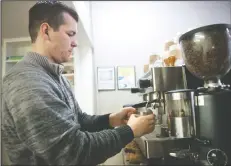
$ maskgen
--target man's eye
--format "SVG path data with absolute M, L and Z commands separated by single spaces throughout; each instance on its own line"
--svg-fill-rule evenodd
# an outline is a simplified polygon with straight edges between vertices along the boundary
M 72 33 L 67 33 L 69 37 L 71 37 L 75 35 Z

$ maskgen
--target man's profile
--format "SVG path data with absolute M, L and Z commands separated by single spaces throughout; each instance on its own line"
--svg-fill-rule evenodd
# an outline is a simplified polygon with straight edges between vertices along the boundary
M 129 107 L 123 109 L 119 112 L 103 115 L 96 115 L 90 116 L 83 112 L 75 98 L 70 85 L 66 78 L 62 76 L 63 68 L 61 64 L 70 60 L 73 50 L 77 45 L 76 41 L 77 25 L 79 18 L 75 10 L 57 1 L 42 1 L 35 4 L 29 11 L 29 32 L 32 44 L 32 51 L 27 53 L 22 60 L 15 65 L 4 77 L 3 82 L 2 138 L 5 147 L 11 163 L 14 165 L 57 165 L 100 164 L 117 153 L 136 137 L 152 132 L 154 129 L 154 115 L 138 117 L 134 116 L 135 109 Z

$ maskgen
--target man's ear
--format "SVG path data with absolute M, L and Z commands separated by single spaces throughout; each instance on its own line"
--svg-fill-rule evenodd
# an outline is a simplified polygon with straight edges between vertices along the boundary
M 51 29 L 48 23 L 42 23 L 40 27 L 40 33 L 42 36 L 44 40 L 50 40 L 49 33 L 50 29 Z

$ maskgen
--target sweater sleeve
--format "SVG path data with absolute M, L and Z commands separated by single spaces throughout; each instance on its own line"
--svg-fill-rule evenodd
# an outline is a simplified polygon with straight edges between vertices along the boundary
M 81 130 L 92 132 L 100 131 L 103 130 L 108 129 L 112 129 L 114 128 L 110 126 L 109 121 L 109 115 L 111 114 L 99 115 L 89 115 L 84 112 L 82 112 L 81 108 L 80 108 L 77 103 L 78 109 L 76 112 L 78 113 L 78 119 L 81 125 Z
M 122 148 L 134 138 L 133 133 L 130 127 L 126 125 L 113 129 L 90 133 L 86 131 L 85 132 L 80 130 L 80 125 L 73 118 L 74 113 L 60 98 L 55 91 L 40 79 L 34 77 L 29 79 L 29 77 L 20 77 L 15 81 L 8 84 L 4 96 L 6 97 L 7 104 L 11 111 L 14 121 L 18 136 L 33 153 L 43 158 L 48 163 L 52 165 L 82 165 L 80 164 L 95 165 L 100 164 L 110 157 L 121 151 Z
M 76 114 L 78 114 L 78 118 L 79 122 L 81 125 L 81 130 L 85 131 L 94 132 L 100 131 L 106 129 L 113 129 L 113 128 L 109 123 L 109 115 L 111 114 L 99 115 L 89 115 L 82 111 L 82 110 L 79 105 L 77 101 L 75 101 L 75 103 L 77 107 L 76 111 L 75 109 Z M 64 77 L 62 77 L 63 80 L 65 84 L 70 90 L 72 93 L 70 82 Z

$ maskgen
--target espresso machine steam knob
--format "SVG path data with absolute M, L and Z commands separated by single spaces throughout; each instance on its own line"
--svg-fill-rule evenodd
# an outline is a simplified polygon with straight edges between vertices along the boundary
M 140 78 L 139 83 L 140 88 L 146 88 L 151 87 L 151 80 L 147 79 L 141 79 Z
M 227 157 L 226 153 L 219 149 L 214 149 L 210 150 L 207 154 L 207 160 L 210 165 L 215 166 L 223 166 L 227 165 L 228 161 L 228 157 Z

